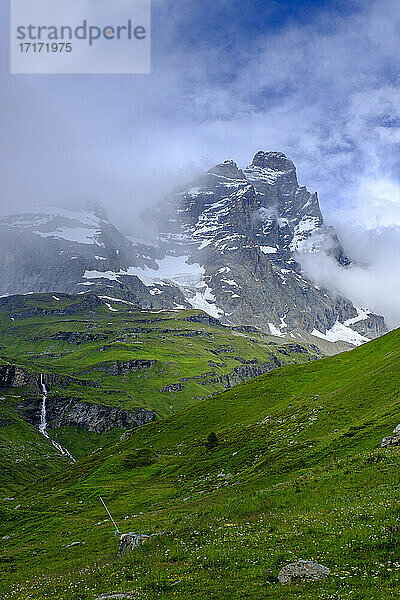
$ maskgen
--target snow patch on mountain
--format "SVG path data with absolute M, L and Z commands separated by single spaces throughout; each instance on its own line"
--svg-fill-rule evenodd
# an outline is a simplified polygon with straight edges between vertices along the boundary
M 205 282 L 201 282 L 197 287 L 199 288 L 195 292 L 194 296 L 188 296 L 187 299 L 193 308 L 199 309 L 216 318 L 220 318 L 224 313 L 222 310 L 217 307 L 216 303 L 216 299 L 211 290 Z
M 278 179 L 290 173 L 290 170 L 277 170 L 269 168 L 263 168 L 253 165 L 248 166 L 244 172 L 248 180 L 251 182 L 257 181 L 257 182 L 261 181 L 266 184 L 271 186 L 275 185 Z
M 273 335 L 279 337 L 285 337 L 285 334 L 280 331 L 273 323 L 269 322 L 268 324 L 271 335 Z
M 156 261 L 158 268 L 157 270 L 146 267 L 144 269 L 136 267 L 130 267 L 125 274 L 131 275 L 135 275 L 147 286 L 152 286 L 157 283 L 164 282 L 172 283 L 182 288 L 187 288 L 191 289 L 196 288 L 197 284 L 201 281 L 204 274 L 204 269 L 197 263 L 187 263 L 189 256 L 167 256 L 162 259 Z
M 194 308 L 203 310 L 210 315 L 217 318 L 223 314 L 223 311 L 216 306 L 216 299 L 212 290 L 204 280 L 205 270 L 197 263 L 188 263 L 188 255 L 178 256 L 169 255 L 156 261 L 158 269 L 152 269 L 147 266 L 143 268 L 133 266 L 118 272 L 108 271 L 86 270 L 83 276 L 86 279 L 95 279 L 104 278 L 114 281 L 120 281 L 120 276 L 135 276 L 139 278 L 146 287 L 153 288 L 149 290 L 151 295 L 157 295 L 163 292 L 155 286 L 159 285 L 172 284 L 180 288 L 189 304 Z M 228 282 L 232 285 L 238 285 L 234 282 Z
M 319 226 L 321 225 L 319 217 L 304 216 L 301 220 L 294 228 L 294 235 L 289 247 L 291 251 L 302 253 L 316 253 L 320 251 L 324 244 L 327 235 L 326 228 Z
M 122 272 L 116 273 L 112 271 L 103 271 L 105 272 L 94 270 L 90 271 L 86 270 L 83 276 L 83 278 L 88 279 L 98 279 L 103 278 L 108 279 L 111 281 L 119 281 L 118 275 L 125 274 L 127 274 Z
M 331 329 L 327 330 L 325 334 L 315 329 L 312 331 L 312 335 L 331 342 L 341 341 L 345 341 L 353 345 L 358 346 L 366 342 L 370 341 L 367 337 L 363 336 L 344 324 L 337 321 Z
M 361 307 L 355 306 L 355 308 L 357 312 L 357 316 L 353 318 L 347 319 L 344 323 L 345 326 L 349 326 L 353 325 L 358 322 L 365 320 L 370 316 L 371 312 L 366 309 Z
M 59 227 L 61 228 L 49 232 L 34 230 L 33 233 L 42 237 L 51 237 L 81 244 L 91 244 L 104 245 L 95 238 L 101 233 L 99 229 L 89 229 L 81 227 L 71 228 L 73 227 Z
M 87 210 L 72 210 L 54 207 L 49 207 L 46 206 L 33 208 L 31 213 L 21 215 L 4 217 L 1 222 L 11 228 L 24 229 L 35 235 L 45 238 L 50 237 L 76 243 L 90 245 L 94 244 L 103 245 L 97 238 L 101 233 L 101 223 L 104 221 L 94 212 Z

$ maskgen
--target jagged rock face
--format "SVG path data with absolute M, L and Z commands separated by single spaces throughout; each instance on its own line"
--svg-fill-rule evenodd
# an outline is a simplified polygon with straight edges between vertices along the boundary
M 177 392 L 183 390 L 184 388 L 183 384 L 179 383 L 175 383 L 177 384 L 168 384 L 161 388 L 160 391 L 161 392 Z
M 240 365 L 234 368 L 232 372 L 228 374 L 209 379 L 208 381 L 213 382 L 220 383 L 227 389 L 253 378 L 260 376 L 275 369 L 282 364 L 276 359 L 275 359 L 268 363 L 244 364 Z
M 141 426 L 155 419 L 155 412 L 142 408 L 127 410 L 116 407 L 94 404 L 83 402 L 73 402 L 65 411 L 62 415 L 48 421 L 50 427 L 55 427 L 74 426 L 98 433 L 107 432 L 114 428 L 129 428 L 137 426 Z M 51 416 L 51 409 L 48 415 Z
M 136 372 L 140 370 L 146 370 L 152 368 L 156 364 L 156 360 L 135 359 L 131 360 L 101 363 L 92 369 L 98 371 L 104 371 L 111 376 L 115 376 L 126 375 L 131 372 Z
M 30 373 L 24 369 L 13 365 L 0 365 L 0 389 L 4 389 L 18 387 L 27 386 L 33 389 L 35 389 L 38 385 L 39 380 L 37 375 Z
M 52 396 L 47 399 L 46 407 L 48 428 L 76 427 L 97 433 L 107 432 L 115 428 L 130 428 L 143 425 L 155 419 L 155 412 L 142 408 L 127 410 L 115 407 L 85 402 L 77 398 L 61 398 L 57 396 Z M 18 413 L 28 422 L 36 426 L 40 423 L 41 401 L 39 397 L 34 399 L 25 399 L 18 405 Z
M 263 228 L 263 232 L 268 238 L 268 224 L 272 227 L 276 221 L 278 225 L 277 238 L 277 250 L 302 253 L 317 252 L 322 249 L 333 255 L 344 265 L 350 262 L 344 255 L 334 229 L 326 226 L 321 213 L 317 193 L 312 194 L 304 187 L 300 187 L 298 183 L 295 166 L 284 154 L 275 152 L 258 152 L 255 156 L 252 163 L 245 171 L 246 177 L 253 185 L 260 199 L 261 209 L 270 213 L 270 222 L 266 221 L 267 228 Z
M 249 166 L 243 171 L 231 160 L 223 162 L 170 196 L 157 215 L 160 226 L 160 257 L 157 262 L 162 272 L 168 260 L 175 260 L 178 277 L 165 272 L 165 278 L 180 285 L 189 303 L 228 324 L 245 324 L 259 327 L 276 335 L 286 335 L 301 330 L 335 341 L 341 339 L 357 345 L 387 331 L 383 318 L 356 307 L 347 299 L 321 289 L 303 276 L 298 259 L 301 254 L 324 252 L 334 257 L 343 268 L 350 264 L 333 228 L 325 225 L 317 195 L 298 185 L 295 166 L 284 154 L 276 152 L 258 152 Z
M 25 386 L 34 391 L 39 391 L 41 376 L 36 373 L 32 373 L 21 367 L 9 364 L 0 365 L 0 389 L 15 388 Z M 66 376 L 55 374 L 43 374 L 42 379 L 46 386 L 57 386 L 63 388 L 65 388 L 72 384 L 82 386 L 94 387 L 96 388 L 101 386 L 97 382 L 88 380 L 76 379 Z

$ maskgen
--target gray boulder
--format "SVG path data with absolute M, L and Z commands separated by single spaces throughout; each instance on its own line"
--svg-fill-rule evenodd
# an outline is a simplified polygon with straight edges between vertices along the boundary
M 395 427 L 395 428 L 392 436 L 389 436 L 382 439 L 381 446 L 382 448 L 400 445 L 400 424 Z
M 312 561 L 307 561 L 301 559 L 294 563 L 291 563 L 282 568 L 278 575 L 278 580 L 284 584 L 289 584 L 293 582 L 300 581 L 300 582 L 313 581 L 324 579 L 330 574 L 330 569 L 322 565 Z
M 128 532 L 130 533 L 121 534 L 119 538 L 118 554 L 124 554 L 127 550 L 132 550 L 146 541 L 151 537 L 149 535 L 141 534 L 137 534 L 133 532 Z

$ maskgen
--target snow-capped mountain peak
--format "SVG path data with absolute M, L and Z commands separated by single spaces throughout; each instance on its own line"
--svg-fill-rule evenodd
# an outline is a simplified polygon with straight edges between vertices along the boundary
M 320 208 L 317 193 L 310 193 L 305 186 L 299 186 L 295 166 L 283 153 L 259 151 L 250 164 L 243 172 L 233 160 L 224 161 L 169 197 L 167 219 L 162 205 L 156 218 L 160 224 L 160 256 L 172 255 L 185 257 L 188 263 L 196 263 L 204 270 L 203 281 L 211 291 L 214 300 L 213 307 L 227 323 L 250 324 L 286 335 L 300 329 L 307 332 L 318 331 L 323 337 L 336 326 L 336 333 L 347 341 L 361 343 L 363 334 L 372 337 L 386 330 L 383 319 L 367 312 L 357 328 L 357 334 L 351 332 L 354 324 L 344 323 L 358 316 L 357 310 L 349 300 L 320 289 L 303 276 L 298 259 L 304 253 L 326 253 L 334 256 L 340 265 L 347 266 L 349 262 L 333 228 L 325 224 Z
M 2 267 L 0 294 L 43 292 L 95 293 L 124 299 L 139 307 L 165 309 L 184 307 L 200 308 L 227 324 L 256 326 L 273 334 L 283 336 L 314 335 L 327 341 L 340 338 L 355 345 L 386 331 L 383 318 L 354 306 L 351 301 L 316 286 L 303 275 L 299 260 L 303 253 L 328 253 L 343 266 L 350 264 L 334 230 L 325 224 L 316 194 L 299 185 L 293 162 L 281 152 L 261 152 L 255 155 L 250 165 L 243 170 L 231 159 L 218 164 L 196 179 L 171 193 L 152 215 L 159 228 L 158 239 L 146 244 L 129 240 L 110 223 L 101 208 L 93 207 L 76 210 L 43 207 L 30 213 L 0 219 L 0 263 Z

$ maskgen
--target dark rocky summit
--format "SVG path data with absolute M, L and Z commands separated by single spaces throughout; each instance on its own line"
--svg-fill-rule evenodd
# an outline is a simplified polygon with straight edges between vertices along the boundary
M 242 171 L 232 159 L 222 163 L 170 195 L 154 217 L 159 222 L 160 256 L 181 257 L 180 271 L 188 270 L 188 278 L 175 278 L 191 305 L 201 308 L 225 324 L 252 326 L 275 334 L 296 337 L 301 330 L 333 341 L 342 340 L 357 344 L 387 332 L 383 318 L 368 311 L 354 306 L 351 301 L 336 294 L 320 288 L 304 276 L 301 265 L 302 255 L 323 253 L 332 256 L 341 268 L 349 268 L 351 261 L 345 254 L 334 229 L 325 224 L 317 196 L 298 184 L 295 165 L 284 154 L 277 152 L 258 152 L 249 166 Z M 190 265 L 198 265 L 197 278 L 191 275 Z

